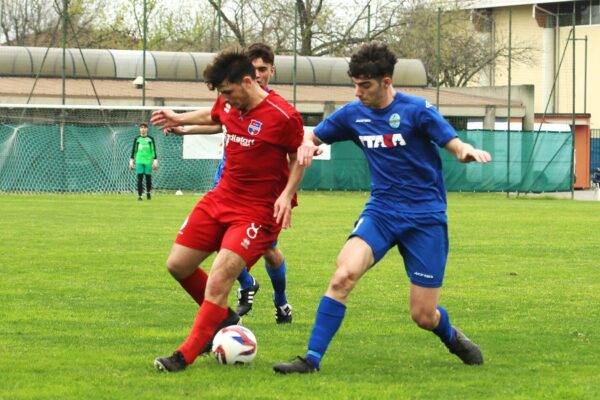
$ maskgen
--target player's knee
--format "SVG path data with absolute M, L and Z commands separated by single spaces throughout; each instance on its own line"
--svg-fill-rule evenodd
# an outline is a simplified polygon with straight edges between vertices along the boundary
M 270 248 L 265 252 L 264 256 L 263 256 L 268 266 L 273 269 L 277 269 L 278 268 L 282 265 L 284 256 L 278 248 Z
M 412 309 L 411 312 L 411 318 L 420 328 L 428 330 L 433 330 L 436 325 L 436 318 L 435 309 L 433 312 L 429 312 L 423 309 Z
M 184 263 L 180 262 L 177 258 L 169 257 L 166 263 L 166 267 L 169 273 L 176 279 L 180 281 L 188 277 L 194 272 L 195 268 L 191 268 Z
M 351 272 L 347 269 L 342 267 L 338 267 L 330 283 L 330 289 L 338 293 L 342 293 L 346 295 L 353 289 L 356 284 L 358 278 L 357 275 Z

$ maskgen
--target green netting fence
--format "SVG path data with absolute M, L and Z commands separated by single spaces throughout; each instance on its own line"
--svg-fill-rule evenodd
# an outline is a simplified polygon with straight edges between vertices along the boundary
M 23 122 L 23 116 L 0 114 L 0 192 L 133 192 L 135 187 L 135 173 L 127 168 L 133 140 L 138 134 L 137 122 L 147 116 L 129 111 L 92 117 L 89 110 L 72 110 L 58 114 L 59 110 L 28 110 L 27 122 Z M 509 191 L 534 192 L 565 191 L 571 190 L 572 140 L 570 133 L 483 131 L 466 131 L 458 133 L 462 139 L 491 153 L 494 160 L 488 164 L 460 164 L 447 151 L 441 150 L 447 187 L 449 191 Z M 210 189 L 218 160 L 183 159 L 183 138 L 174 136 L 166 137 L 151 126 L 149 131 L 156 141 L 161 168 L 154 173 L 154 187 L 159 190 L 184 190 L 202 192 Z M 369 171 L 362 151 L 351 142 L 333 144 L 329 161 L 315 161 L 306 174 L 302 186 L 302 190 L 369 190 Z M 101 119 L 110 123 L 92 122 Z
M 445 180 L 448 191 L 482 191 L 497 192 L 501 191 L 542 192 L 567 191 L 571 190 L 571 168 L 573 161 L 573 152 L 572 137 L 570 133 L 543 132 L 470 131 L 460 131 L 459 135 L 461 139 L 479 148 L 483 148 L 492 154 L 493 161 L 487 164 L 461 163 L 445 150 L 441 150 Z M 302 185 L 303 189 L 336 190 L 369 190 L 370 183 L 367 163 L 361 149 L 351 142 L 333 144 L 331 151 L 331 161 L 315 161 L 312 167 L 307 171 Z

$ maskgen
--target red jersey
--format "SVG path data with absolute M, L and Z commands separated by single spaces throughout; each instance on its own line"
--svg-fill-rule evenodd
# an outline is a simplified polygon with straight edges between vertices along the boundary
M 211 118 L 226 127 L 226 158 L 223 174 L 213 193 L 229 203 L 236 203 L 248 213 L 268 216 L 272 221 L 273 205 L 287 184 L 289 173 L 287 154 L 296 152 L 303 139 L 303 126 L 301 117 L 297 110 L 280 96 L 272 90 L 256 107 L 244 112 L 231 107 L 219 97 L 211 110 Z

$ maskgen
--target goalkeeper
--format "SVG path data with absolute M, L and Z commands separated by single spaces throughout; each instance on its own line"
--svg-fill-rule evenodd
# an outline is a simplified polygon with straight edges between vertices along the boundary
M 138 200 L 142 201 L 144 175 L 145 176 L 146 186 L 146 196 L 148 200 L 151 200 L 152 181 L 152 170 L 156 170 L 158 166 L 157 151 L 154 139 L 148 135 L 148 125 L 143 122 L 139 124 L 140 134 L 135 138 L 129 163 L 129 169 L 133 170 L 135 166 L 137 177 L 137 182 Z

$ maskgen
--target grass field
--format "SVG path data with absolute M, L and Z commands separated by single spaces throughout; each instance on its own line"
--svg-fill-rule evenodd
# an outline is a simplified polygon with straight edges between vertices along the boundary
M 294 307 L 294 323 L 288 326 L 275 326 L 269 280 L 261 264 L 252 270 L 263 286 L 245 323 L 258 337 L 259 349 L 255 363 L 244 367 L 219 366 L 212 358 L 204 357 L 179 374 L 158 374 L 151 365 L 154 357 L 170 354 L 186 337 L 196 312 L 195 304 L 168 274 L 163 266 L 178 228 L 199 197 L 158 195 L 151 201 L 137 202 L 133 195 L 0 195 L 0 399 L 190 399 L 291 399 L 300 398 L 345 399 L 597 399 L 600 392 L 600 212 L 599 203 L 546 199 L 518 199 L 499 194 L 449 194 L 449 211 L 451 250 L 441 302 L 450 312 L 451 320 L 482 347 L 486 363 L 481 367 L 467 367 L 445 349 L 434 335 L 418 329 L 410 320 L 407 303 L 408 283 L 399 255 L 394 250 L 365 277 L 351 296 L 345 320 L 327 353 L 320 373 L 307 376 L 275 376 L 271 365 L 304 353 L 317 306 L 334 268 L 336 255 L 368 196 L 360 193 L 302 193 L 291 230 L 282 233 L 280 242 L 288 263 L 288 296 Z

